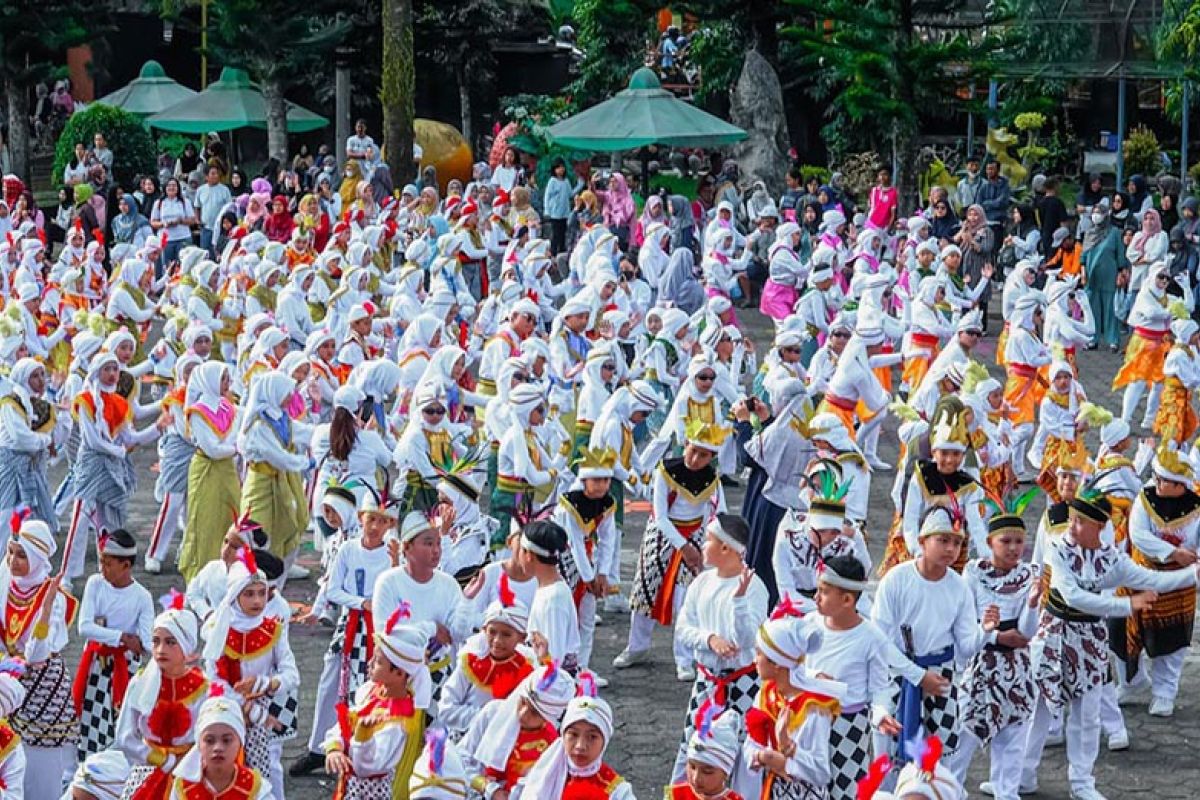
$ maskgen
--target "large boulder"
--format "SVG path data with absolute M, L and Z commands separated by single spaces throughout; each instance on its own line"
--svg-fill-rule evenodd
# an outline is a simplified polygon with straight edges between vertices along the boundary
M 734 157 L 738 163 L 743 180 L 747 186 L 755 180 L 764 180 L 771 197 L 780 197 L 785 188 L 783 178 L 789 166 L 786 154 L 789 146 L 789 138 L 780 82 L 772 66 L 756 50 L 750 50 L 746 55 L 742 70 L 732 95 L 731 115 L 733 123 L 748 132 L 748 138 L 734 145 Z

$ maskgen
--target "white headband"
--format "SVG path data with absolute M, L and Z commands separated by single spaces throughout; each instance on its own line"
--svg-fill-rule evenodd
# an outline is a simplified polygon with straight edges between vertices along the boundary
M 868 586 L 867 581 L 858 581 L 843 577 L 831 568 L 826 563 L 821 562 L 818 571 L 818 575 L 819 581 L 848 591 L 862 592 L 867 590 Z
M 714 517 L 705 528 L 706 532 L 712 535 L 724 544 L 732 549 L 740 555 L 744 555 L 746 551 L 746 546 L 736 540 L 726 532 L 725 532 L 718 519 Z

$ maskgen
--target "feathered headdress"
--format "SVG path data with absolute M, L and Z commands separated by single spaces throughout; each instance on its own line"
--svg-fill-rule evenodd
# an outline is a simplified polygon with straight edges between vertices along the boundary
M 385 625 L 385 633 L 390 635 L 394 629 L 400 622 L 411 618 L 411 604 L 407 601 L 401 600 L 395 610 L 389 616 Z
M 687 442 L 715 452 L 719 450 L 733 429 L 716 423 L 709 423 L 693 417 L 686 425 L 685 432 Z
M 177 590 L 174 586 L 168 592 L 159 598 L 160 607 L 165 611 L 170 610 L 183 610 L 185 606 L 185 595 Z
M 832 459 L 823 458 L 813 461 L 802 480 L 812 492 L 814 501 L 823 501 L 831 503 L 843 503 L 852 483 L 852 478 L 842 479 L 842 470 L 840 464 Z
M 538 692 L 544 692 L 550 689 L 553 685 L 559 674 L 559 663 L 555 660 L 550 660 L 547 664 L 543 675 L 537 684 L 536 688 Z
M 982 504 L 989 510 L 988 537 L 1007 531 L 1026 531 L 1022 516 L 1024 512 L 1033 499 L 1041 493 L 1041 487 L 1035 486 L 1015 496 L 1012 492 L 998 493 L 993 490 L 985 489 L 986 496 Z
M 594 673 L 587 670 L 583 670 L 576 676 L 577 688 L 576 697 L 591 697 L 593 698 L 598 696 L 598 689 Z
M 237 557 L 239 561 L 243 564 L 251 575 L 257 574 L 259 570 L 256 558 L 252 549 L 248 546 L 244 546 L 239 549 Z
M 875 759 L 871 764 L 866 775 L 857 783 L 857 800 L 871 800 L 879 789 L 891 770 L 892 764 L 888 755 L 884 754 Z
M 1114 418 L 1112 412 L 1089 401 L 1085 401 L 1080 406 L 1075 418 L 1077 423 L 1084 423 L 1093 428 L 1100 428 L 1111 422 Z
M 27 504 L 20 504 L 13 508 L 10 517 L 10 528 L 11 532 L 14 536 L 18 534 L 25 519 L 27 519 L 31 516 L 32 510 Z
M 429 759 L 428 768 L 431 775 L 442 775 L 448 731 L 443 727 L 433 727 L 426 733 L 426 741 L 429 747 Z
M 965 395 L 973 393 L 980 383 L 987 380 L 990 376 L 986 367 L 982 364 L 973 360 L 969 360 L 964 371 L 964 378 L 962 384 L 962 391 Z
M 905 743 L 905 750 L 911 761 L 916 763 L 921 773 L 927 776 L 932 776 L 935 772 L 943 751 L 943 742 L 936 736 L 929 736 L 923 741 L 916 738 Z
M 711 737 L 711 730 L 712 724 L 724 709 L 714 701 L 712 697 L 708 697 L 698 709 L 694 719 L 695 729 L 701 739 L 706 739 Z

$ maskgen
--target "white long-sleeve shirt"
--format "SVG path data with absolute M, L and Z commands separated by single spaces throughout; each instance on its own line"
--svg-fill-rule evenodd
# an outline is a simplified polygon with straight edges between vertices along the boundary
M 741 575 L 723 578 L 718 575 L 715 569 L 709 568 L 701 572 L 689 586 L 676 624 L 675 635 L 679 642 L 690 649 L 696 662 L 713 672 L 741 669 L 754 661 L 756 631 L 768 616 L 769 597 L 765 585 L 756 575 L 742 597 L 735 596 L 741 580 Z M 709 646 L 709 639 L 714 635 L 733 643 L 738 650 L 733 656 L 726 658 L 718 656 Z
M 307 440 L 303 438 L 308 428 L 293 422 L 288 422 L 292 427 L 291 446 L 285 446 L 273 429 L 264 420 L 256 419 L 238 437 L 238 449 L 248 463 L 265 462 L 281 472 L 300 472 L 309 466 L 309 459 L 306 453 L 299 453 L 295 451 L 303 447 Z
M 461 588 L 453 577 L 437 569 L 429 580 L 423 583 L 416 581 L 409 574 L 405 565 L 383 571 L 376 579 L 372 596 L 372 615 L 376 632 L 384 632 L 388 618 L 403 600 L 409 604 L 411 615 L 407 623 L 430 622 L 442 625 L 448 630 L 454 643 L 461 643 L 471 634 L 473 620 L 469 608 L 465 605 Z M 450 648 L 441 647 L 430 655 L 430 663 L 434 664 L 450 654 Z
M 544 637 L 547 643 L 550 658 L 561 663 L 569 657 L 578 657 L 581 646 L 578 617 L 572 593 L 563 580 L 557 580 L 546 586 L 539 586 L 535 593 L 528 620 L 527 631 L 530 641 L 535 633 Z
M 1200 517 L 1194 514 L 1164 525 L 1160 524 L 1161 519 L 1156 513 L 1152 516 L 1146 492 L 1153 492 L 1153 487 L 1149 487 L 1133 501 L 1129 516 L 1129 536 L 1133 546 L 1147 557 L 1159 563 L 1167 563 L 1177 546 L 1195 552 L 1200 549 Z M 1179 540 L 1178 545 L 1166 540 L 1167 536 Z
M 955 662 L 962 663 L 976 653 L 984 642 L 983 632 L 977 621 L 973 598 L 962 576 L 950 569 L 937 582 L 926 579 L 917 570 L 917 560 L 897 565 L 884 576 L 875 595 L 871 618 L 899 651 L 907 656 L 923 656 L 942 651 L 953 645 Z M 894 670 L 911 683 L 918 684 L 927 670 L 911 662 L 894 665 Z M 905 625 L 911 634 L 912 653 L 901 629 Z
M 78 613 L 78 630 L 83 639 L 109 646 L 119 646 L 122 634 L 136 634 L 144 647 L 148 654 L 151 646 L 152 625 L 155 615 L 153 600 L 148 590 L 136 581 L 123 588 L 114 587 L 99 574 L 93 574 L 87 580 Z

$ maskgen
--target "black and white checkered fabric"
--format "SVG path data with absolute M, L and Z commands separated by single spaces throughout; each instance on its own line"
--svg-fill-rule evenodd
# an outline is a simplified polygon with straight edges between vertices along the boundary
M 338 697 L 339 701 L 351 703 L 358 688 L 369 679 L 369 660 L 367 650 L 368 639 L 373 633 L 362 619 L 355 634 L 354 641 L 347 643 L 346 634 L 348 612 L 344 611 L 339 617 L 335 631 L 329 646 L 329 652 L 338 656 L 339 670 Z M 348 645 L 348 661 L 346 657 Z
M 390 776 L 381 778 L 368 778 L 364 779 L 352 776 L 347 781 L 344 800 L 392 800 L 392 780 Z
M 91 660 L 80 711 L 80 737 L 77 748 L 80 762 L 90 755 L 108 749 L 115 739 L 118 710 L 112 692 L 112 678 L 113 660 L 99 656 Z
M 857 800 L 857 783 L 866 773 L 869 766 L 871 741 L 870 706 L 865 706 L 857 711 L 840 715 L 834 718 L 830 734 L 829 759 L 832 778 L 829 789 L 830 800 Z
M 950 681 L 950 692 L 946 695 L 924 695 L 922 701 L 922 721 L 925 735 L 936 735 L 943 742 L 943 759 L 956 752 L 959 742 L 959 703 L 958 699 L 959 689 L 953 669 L 946 667 L 936 667 L 937 671 Z M 893 705 L 898 705 L 900 693 L 898 680 L 893 693 Z M 893 757 L 897 754 L 892 752 Z
M 759 687 L 757 674 L 753 671 L 726 684 L 725 711 L 733 711 L 742 717 L 753 707 Z M 697 670 L 697 675 L 693 684 L 685 720 L 682 741 L 685 748 L 695 730 L 695 720 L 697 712 L 707 699 L 713 696 L 716 684 L 707 678 L 702 671 Z M 739 734 L 743 742 L 745 735 L 744 726 L 739 726 Z
M 282 741 L 294 738 L 297 734 L 297 723 L 298 697 L 297 690 L 293 689 L 285 693 L 277 693 L 270 701 L 268 708 L 268 714 L 280 724 L 270 732 L 270 736 L 273 740 Z M 270 774 L 263 771 L 264 775 Z

